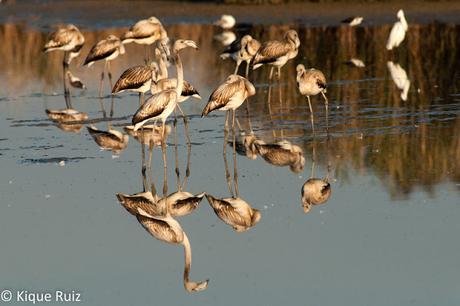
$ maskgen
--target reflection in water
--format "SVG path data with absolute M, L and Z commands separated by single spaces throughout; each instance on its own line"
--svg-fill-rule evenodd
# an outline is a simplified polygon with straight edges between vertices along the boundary
M 214 197 L 209 194 L 206 194 L 206 198 L 216 214 L 223 222 L 231 226 L 235 231 L 239 232 L 243 232 L 256 225 L 260 221 L 261 215 L 259 210 L 253 208 L 246 202 L 242 199 L 238 197 L 235 198 L 233 197 L 218 199 Z
M 139 213 L 136 217 L 145 229 L 154 237 L 162 241 L 173 244 L 181 244 L 184 248 L 185 264 L 183 277 L 185 289 L 189 292 L 195 292 L 205 290 L 208 286 L 209 279 L 201 282 L 194 282 L 189 280 L 190 268 L 191 268 L 192 252 L 189 240 L 185 232 L 177 221 L 169 215 L 164 216 L 152 215 L 145 212 L 141 209 L 138 209 Z
M 232 187 L 231 175 L 228 168 L 228 164 L 226 154 L 226 145 L 228 142 L 228 132 L 226 128 L 224 131 L 223 152 L 223 156 L 228 189 L 231 197 L 223 198 L 217 198 L 209 194 L 206 194 L 206 198 L 217 216 L 225 223 L 231 226 L 236 232 L 243 232 L 255 226 L 261 220 L 261 215 L 258 209 L 254 209 L 245 201 L 239 197 L 236 153 L 235 140 L 235 133 L 233 129 L 233 139 L 234 149 L 233 153 L 234 171 L 233 181 L 234 189 Z
M 116 157 L 127 147 L 129 139 L 128 135 L 124 134 L 121 132 L 111 127 L 111 123 L 113 119 L 114 107 L 114 98 L 115 97 L 111 96 L 111 106 L 109 118 L 108 119 L 105 111 L 103 98 L 100 95 L 99 99 L 101 110 L 103 116 L 102 120 L 107 121 L 107 130 L 101 130 L 92 125 L 86 127 L 90 135 L 100 148 L 102 150 L 108 150 L 113 152 L 112 158 Z
M 141 140 L 142 152 L 141 156 L 142 162 L 143 192 L 130 195 L 119 193 L 116 195 L 119 201 L 128 212 L 136 217 L 139 223 L 155 238 L 162 241 L 173 244 L 180 244 L 184 246 L 185 264 L 183 278 L 185 289 L 189 292 L 195 292 L 205 290 L 208 285 L 208 280 L 200 282 L 196 282 L 190 281 L 189 277 L 192 257 L 192 252 L 189 240 L 185 232 L 174 216 L 184 216 L 189 214 L 197 208 L 205 193 L 194 195 L 181 189 L 186 186 L 186 178 L 181 185 L 177 154 L 176 155 L 176 174 L 178 190 L 166 197 L 160 198 L 156 193 L 156 189 L 150 174 L 148 183 L 146 172 L 152 174 L 152 154 L 155 144 L 159 142 L 164 145 L 166 139 L 159 137 L 167 135 L 160 132 L 158 128 L 153 127 L 148 129 L 141 129 L 142 136 Z M 187 169 L 186 173 L 187 179 L 190 173 L 189 168 L 191 149 L 188 143 L 187 158 Z M 149 149 L 149 158 L 147 164 L 145 160 L 144 145 L 148 139 Z M 164 176 L 164 187 L 163 191 L 167 193 L 167 183 L 166 164 L 164 164 L 165 173 Z M 176 134 L 176 121 L 174 127 L 174 134 Z M 177 143 L 175 140 L 175 148 L 177 151 Z M 153 135 L 145 135 L 151 133 Z M 150 190 L 148 190 L 150 184 Z
M 236 152 L 241 155 L 245 156 L 251 160 L 255 160 L 257 157 L 257 149 L 254 143 L 258 140 L 254 134 L 245 135 L 247 134 L 240 134 L 239 137 L 236 142 Z M 233 144 L 229 142 L 229 146 Z
M 163 138 L 161 134 L 162 130 L 162 126 L 150 125 L 144 125 L 141 129 L 134 131 L 134 125 L 129 125 L 124 127 L 125 132 L 126 132 L 135 139 L 142 144 L 150 144 L 154 146 L 160 146 Z M 171 133 L 172 129 L 170 125 L 165 125 L 165 133 L 164 138 L 168 138 L 169 134 Z
M 57 123 L 57 127 L 62 130 L 68 132 L 72 132 L 77 133 L 83 128 L 83 124 L 77 122 L 83 121 L 88 119 L 88 113 L 82 112 L 69 108 L 66 109 L 47 109 L 45 110 L 48 117 L 52 120 Z
M 259 155 L 266 161 L 271 164 L 275 166 L 289 166 L 290 170 L 295 173 L 299 173 L 304 169 L 305 163 L 305 159 L 303 155 L 303 151 L 301 147 L 293 144 L 286 140 L 281 141 L 276 143 L 268 144 L 261 140 L 253 141 Z
M 410 86 L 410 80 L 409 80 L 406 72 L 399 64 L 395 64 L 391 61 L 388 61 L 387 64 L 388 69 L 390 72 L 391 77 L 393 81 L 396 85 L 399 90 L 401 90 L 401 99 L 404 101 L 408 100 L 407 99 L 408 93 Z
M 214 39 L 222 44 L 222 46 L 226 47 L 229 46 L 237 40 L 236 34 L 234 32 L 230 31 L 223 31 L 223 32 L 218 34 L 214 36 Z
M 374 173 L 387 188 L 392 197 L 406 198 L 418 185 L 432 195 L 437 184 L 444 181 L 460 182 L 460 168 L 457 161 L 460 142 L 456 137 L 450 137 L 460 133 L 458 97 L 454 95 L 460 91 L 457 72 L 460 71 L 459 25 L 434 23 L 430 24 L 412 24 L 407 33 L 407 41 L 398 48 L 397 61 L 400 66 L 405 68 L 411 86 L 417 90 L 408 90 L 406 103 L 401 104 L 401 92 L 394 87 L 387 65 L 388 60 L 396 61 L 390 53 L 382 52 L 381 42 L 386 40 L 391 27 L 387 25 L 351 28 L 347 27 L 295 27 L 301 40 L 310 42 L 300 46 L 299 56 L 307 67 L 314 66 L 322 70 L 331 82 L 328 90 L 331 106 L 330 120 L 331 144 L 339 177 L 348 177 L 352 173 Z M 15 87 L 31 91 L 38 87 L 48 93 L 53 91 L 57 84 L 61 84 L 62 56 L 51 52 L 46 57 L 34 46 L 46 44 L 47 34 L 21 24 L 0 24 L 0 40 L 12 43 L 0 45 L 0 56 L 1 76 L 5 85 L 0 90 L 5 96 L 15 96 Z M 308 115 L 304 99 L 300 98 L 293 78 L 297 62 L 290 62 L 284 66 L 286 73 L 282 79 L 283 106 L 272 103 L 273 123 L 266 120 L 267 109 L 266 100 L 258 96 L 251 99 L 251 118 L 256 134 L 267 142 L 274 142 L 269 137 L 294 139 L 304 149 L 310 140 L 311 132 L 304 122 Z M 214 84 L 216 79 L 224 79 L 235 67 L 219 59 L 220 48 L 212 38 L 216 32 L 215 27 L 207 25 L 188 24 L 167 26 L 167 32 L 176 37 L 182 34 L 199 42 L 201 51 L 210 56 L 198 57 L 192 54 L 184 54 L 184 61 L 193 62 L 194 81 L 199 88 L 204 84 Z M 261 41 L 279 38 L 288 27 L 284 25 L 247 27 L 247 33 Z M 130 56 L 120 57 L 113 64 L 114 73 L 120 74 L 128 67 L 141 63 L 142 49 L 128 46 Z M 82 51 L 87 53 L 91 45 L 110 34 L 121 35 L 126 29 L 121 28 L 83 33 L 87 42 Z M 260 91 L 264 91 L 265 70 L 259 69 L 251 73 L 251 79 Z M 351 69 L 343 63 L 351 58 L 360 58 L 366 65 L 366 69 Z M 79 70 L 78 75 L 87 84 L 97 84 L 98 77 L 85 70 Z M 317 127 L 324 122 L 321 112 L 313 105 Z M 82 125 L 59 124 L 62 129 L 77 131 Z M 418 167 L 418 165 L 431 165 L 433 160 L 450 162 L 428 167 Z M 332 54 L 320 52 L 327 45 Z M 278 134 L 282 128 L 284 138 Z
M 119 131 L 109 127 L 107 131 L 97 129 L 95 126 L 92 125 L 87 127 L 89 133 L 102 150 L 108 150 L 112 151 L 114 155 L 119 155 L 127 146 L 129 138 L 128 135 L 124 134 Z
M 346 63 L 355 67 L 362 68 L 366 67 L 365 66 L 364 62 L 361 60 L 357 58 L 351 58 L 351 59 L 346 62 Z
M 301 200 L 304 213 L 308 213 L 310 210 L 312 205 L 319 205 L 324 203 L 328 201 L 331 195 L 332 191 L 331 186 L 329 182 L 330 167 L 329 158 L 329 136 L 326 140 L 326 153 L 328 157 L 327 176 L 323 179 L 317 178 L 315 177 L 316 163 L 316 142 L 317 141 L 313 140 L 312 147 L 312 161 L 310 178 L 306 181 L 302 187 L 301 194 Z

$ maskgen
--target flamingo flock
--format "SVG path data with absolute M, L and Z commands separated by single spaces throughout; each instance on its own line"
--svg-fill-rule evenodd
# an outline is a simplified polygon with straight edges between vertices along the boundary
M 158 196 L 153 186 L 149 189 L 146 183 L 142 192 L 130 195 L 119 193 L 117 197 L 122 206 L 153 236 L 162 241 L 183 246 L 185 255 L 184 286 L 189 293 L 207 289 L 208 281 L 194 282 L 189 280 L 191 261 L 191 248 L 189 239 L 179 222 L 174 218 L 186 215 L 197 208 L 199 202 L 205 197 L 218 217 L 239 232 L 245 231 L 257 224 L 261 218 L 261 213 L 239 197 L 237 185 L 236 150 L 253 160 L 259 155 L 267 162 L 276 166 L 289 166 L 293 172 L 298 173 L 303 170 L 305 163 L 302 149 L 285 140 L 275 143 L 265 143 L 250 132 L 237 147 L 235 131 L 235 123 L 239 124 L 235 111 L 249 98 L 257 94 L 256 86 L 250 81 L 250 71 L 265 66 L 270 67 L 268 80 L 271 84 L 275 71 L 279 82 L 282 67 L 297 57 L 301 43 L 298 33 L 290 28 L 279 39 L 262 42 L 248 34 L 239 39 L 231 37 L 221 55 L 222 60 L 229 58 L 235 61 L 235 69 L 212 92 L 200 116 L 205 118 L 210 112 L 219 111 L 226 112 L 224 130 L 224 157 L 227 180 L 230 176 L 227 165 L 226 151 L 230 112 L 233 140 L 235 193 L 228 181 L 231 197 L 221 199 L 204 192 L 195 195 L 183 190 L 178 183 L 178 191 L 169 195 L 163 188 L 163 197 Z M 198 90 L 186 80 L 180 53 L 187 48 L 196 50 L 200 47 L 195 41 L 180 38 L 172 40 L 158 18 L 151 17 L 134 23 L 121 37 L 110 35 L 93 45 L 84 61 L 83 66 L 90 66 L 99 61 L 104 61 L 99 84 L 99 96 L 102 100 L 103 79 L 107 73 L 112 97 L 126 91 L 139 93 L 139 107 L 132 116 L 131 125 L 125 127 L 125 131 L 140 141 L 142 145 L 143 175 L 146 167 L 151 167 L 152 147 L 161 145 L 163 150 L 163 161 L 166 172 L 165 140 L 171 131 L 166 121 L 178 109 L 184 120 L 184 125 L 187 130 L 186 115 L 180 105 L 191 97 L 201 99 Z M 64 51 L 63 70 L 65 97 L 69 95 L 67 80 L 73 87 L 86 88 L 82 81 L 68 70 L 71 61 L 79 55 L 85 40 L 79 29 L 74 25 L 69 24 L 50 34 L 47 42 L 43 48 L 44 52 Z M 310 113 L 311 126 L 314 134 L 314 116 L 310 96 L 321 95 L 324 101 L 327 127 L 328 117 L 327 79 L 323 72 L 314 68 L 306 68 L 304 64 L 299 63 L 296 68 L 297 90 L 306 98 Z M 301 202 L 305 212 L 309 211 L 311 206 L 325 203 L 331 195 L 331 187 L 327 179 L 316 179 L 312 169 L 312 177 L 306 181 L 301 190 Z M 110 63 L 126 53 L 124 45 L 133 42 L 144 46 L 144 64 L 127 68 L 113 84 Z M 109 127 L 106 132 L 89 125 L 88 132 L 102 149 L 110 149 L 116 154 L 127 146 L 128 136 Z M 397 14 L 399 21 L 394 24 L 385 48 L 391 50 L 399 46 L 404 39 L 408 26 L 403 11 L 399 10 Z M 72 108 L 66 97 L 67 108 L 62 110 L 46 110 L 50 119 L 60 122 L 75 122 L 87 120 L 89 116 Z M 236 25 L 234 16 L 224 15 L 214 24 L 224 29 L 223 35 Z M 397 84 L 402 91 L 401 97 L 405 100 L 410 83 L 406 75 L 399 78 Z M 363 22 L 363 17 L 358 16 L 342 20 L 352 28 Z M 389 61 L 388 67 L 394 80 L 403 68 Z M 167 64 L 173 64 L 176 69 L 176 78 L 169 78 Z M 145 162 L 144 146 L 149 143 L 149 160 Z M 238 73 L 242 62 L 246 63 L 244 77 Z M 358 67 L 365 66 L 359 59 L 349 62 Z

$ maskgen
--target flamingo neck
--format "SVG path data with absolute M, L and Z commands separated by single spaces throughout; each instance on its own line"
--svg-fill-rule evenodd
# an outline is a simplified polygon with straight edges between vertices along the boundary
M 176 50 L 175 52 L 175 58 L 177 73 L 177 84 L 176 88 L 177 100 L 180 97 L 183 89 L 183 82 L 184 78 L 183 73 L 183 68 L 182 64 L 181 59 L 178 52 Z
M 162 55 L 161 54 L 159 59 L 158 59 L 160 74 L 159 80 L 162 79 L 168 78 L 168 70 Z
M 184 248 L 185 262 L 183 280 L 184 278 L 184 284 L 187 288 L 187 284 L 189 283 L 189 278 L 190 270 L 191 266 L 192 256 L 191 248 L 189 240 L 187 236 L 184 231 L 184 236 L 183 241 L 182 243 Z

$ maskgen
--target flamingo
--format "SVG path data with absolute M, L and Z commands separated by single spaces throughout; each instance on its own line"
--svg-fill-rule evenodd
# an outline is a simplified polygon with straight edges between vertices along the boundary
M 264 64 L 272 65 L 269 76 L 269 80 L 271 81 L 273 73 L 275 66 L 278 70 L 278 78 L 280 78 L 280 70 L 287 62 L 287 61 L 296 57 L 298 53 L 298 49 L 300 45 L 300 41 L 297 32 L 294 30 L 290 30 L 285 33 L 283 41 L 274 40 L 263 43 L 262 45 L 254 56 L 252 60 L 253 70 L 257 69 Z
M 102 85 L 104 77 L 104 72 L 106 68 L 107 68 L 110 85 L 110 89 L 113 87 L 112 80 L 112 75 L 110 69 L 110 61 L 116 59 L 120 54 L 124 54 L 125 50 L 124 46 L 121 41 L 117 36 L 113 35 L 109 35 L 106 39 L 101 40 L 94 45 L 89 52 L 83 65 L 85 65 L 89 67 L 97 61 L 101 60 L 105 60 L 105 64 L 101 76 L 99 90 L 99 97 L 102 93 Z
M 148 63 L 149 61 L 148 46 L 156 42 L 157 41 L 161 41 L 162 44 L 167 44 L 169 40 L 167 33 L 164 28 L 160 21 L 155 17 L 153 16 L 149 18 L 139 21 L 135 24 L 125 33 L 121 36 L 121 41 L 125 44 L 133 42 L 137 44 L 141 44 L 144 45 L 145 57 L 145 62 Z
M 320 71 L 313 68 L 306 70 L 303 64 L 299 64 L 296 69 L 297 73 L 297 79 L 296 77 L 298 87 L 301 94 L 307 97 L 308 102 L 311 116 L 311 121 L 313 132 L 314 130 L 314 119 L 313 110 L 311 105 L 310 96 L 315 95 L 321 93 L 325 101 L 326 119 L 328 121 L 328 100 L 325 94 L 327 85 L 326 80 L 324 74 Z
M 234 74 L 237 74 L 239 67 L 243 61 L 247 63 L 246 69 L 246 73 L 245 77 L 248 78 L 250 62 L 261 46 L 260 42 L 253 38 L 249 35 L 246 35 L 241 38 L 241 40 L 237 40 L 225 49 L 223 53 L 220 56 L 222 59 L 231 58 L 236 61 L 236 65 L 235 69 Z

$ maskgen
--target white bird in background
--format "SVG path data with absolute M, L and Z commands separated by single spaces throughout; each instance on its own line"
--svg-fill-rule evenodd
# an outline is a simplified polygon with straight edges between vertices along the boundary
M 347 24 L 351 27 L 356 26 L 362 23 L 363 19 L 363 17 L 361 16 L 351 16 L 341 21 L 342 23 L 346 23 Z
M 406 72 L 399 64 L 395 64 L 391 61 L 388 61 L 387 64 L 388 70 L 389 70 L 394 83 L 401 91 L 401 99 L 404 101 L 408 100 L 407 99 L 408 92 L 410 87 L 410 80 L 409 80 Z
M 362 60 L 355 58 L 351 58 L 351 59 L 346 62 L 346 63 L 355 67 L 362 68 L 366 67 L 365 66 L 364 62 Z
M 391 50 L 394 48 L 399 46 L 404 39 L 406 33 L 408 29 L 408 25 L 403 11 L 404 10 L 400 9 L 397 14 L 399 21 L 394 24 L 390 33 L 387 43 L 386 48 L 387 50 Z
M 235 33 L 231 31 L 225 31 L 221 33 L 214 36 L 214 39 L 218 41 L 225 47 L 226 47 L 232 44 L 237 38 Z
M 236 22 L 235 18 L 231 15 L 222 15 L 219 20 L 218 20 L 213 24 L 220 27 L 225 30 L 227 30 L 232 28 L 235 26 Z

